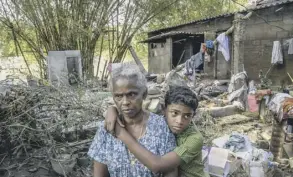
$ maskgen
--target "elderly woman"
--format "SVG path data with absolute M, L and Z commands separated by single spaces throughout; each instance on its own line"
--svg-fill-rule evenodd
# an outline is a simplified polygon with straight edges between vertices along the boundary
M 146 112 L 142 110 L 142 104 L 147 95 L 146 79 L 136 66 L 128 63 L 123 63 L 120 67 L 113 69 L 110 87 L 113 97 L 115 103 L 125 125 L 126 130 L 142 145 L 151 152 L 158 155 L 163 155 L 173 150 L 176 145 L 174 136 L 169 130 L 164 118 L 155 114 Z M 177 168 L 165 174 L 155 174 L 148 169 L 135 158 L 135 157 L 119 139 L 117 139 L 107 132 L 104 127 L 102 122 L 99 126 L 96 134 L 88 153 L 89 156 L 94 159 L 94 177 L 102 177 L 106 176 L 117 177 L 148 177 L 164 175 L 165 176 L 177 176 Z

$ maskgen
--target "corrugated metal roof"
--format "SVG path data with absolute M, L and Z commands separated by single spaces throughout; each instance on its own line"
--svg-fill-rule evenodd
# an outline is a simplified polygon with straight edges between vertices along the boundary
M 147 39 L 148 40 L 141 41 L 142 43 L 149 42 L 156 40 L 161 39 L 172 36 L 181 35 L 195 35 L 204 34 L 204 32 L 200 32 L 194 33 L 182 31 L 170 31 L 172 32 L 168 32 L 153 36 Z
M 166 30 L 171 29 L 178 27 L 187 25 L 200 22 L 206 21 L 214 19 L 223 17 L 227 17 L 233 15 L 237 13 L 241 13 L 250 11 L 262 9 L 271 7 L 279 5 L 281 5 L 289 3 L 293 3 L 293 0 L 280 0 L 282 1 L 277 1 L 269 3 L 264 4 L 260 4 L 255 7 L 251 8 L 247 8 L 247 9 L 231 13 L 222 14 L 217 16 L 209 17 L 197 20 L 192 21 L 185 23 L 172 26 L 155 30 L 148 32 L 150 33 L 154 32 L 158 32 L 162 30 Z

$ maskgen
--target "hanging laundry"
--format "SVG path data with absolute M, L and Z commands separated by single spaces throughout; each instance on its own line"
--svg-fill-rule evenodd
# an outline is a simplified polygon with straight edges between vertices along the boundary
M 291 39 L 289 39 L 288 42 L 289 43 L 288 54 L 293 54 L 293 38 Z
M 229 43 L 229 40 L 228 35 L 227 37 L 225 33 L 223 33 L 219 35 L 216 40 L 217 40 L 219 44 L 218 47 L 218 51 L 221 51 L 226 61 L 229 61 L 230 59 Z
M 206 43 L 206 52 L 209 56 L 210 54 L 209 59 L 210 57 L 211 56 L 212 56 L 214 52 L 214 42 L 211 40 L 207 40 Z
M 210 49 L 213 49 L 214 47 L 213 41 L 211 40 L 207 40 L 206 43 L 206 47 Z
M 274 41 L 273 45 L 272 56 L 271 63 L 274 64 L 283 64 L 283 57 L 281 45 L 280 41 Z
M 192 74 L 196 71 L 195 70 L 200 68 L 203 63 L 203 56 L 202 52 L 198 52 L 198 53 L 194 55 L 189 59 L 185 62 L 185 67 L 186 71 L 185 75 L 194 75 Z

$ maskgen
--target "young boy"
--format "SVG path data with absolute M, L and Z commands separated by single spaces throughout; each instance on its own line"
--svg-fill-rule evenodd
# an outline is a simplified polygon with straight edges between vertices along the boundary
M 118 114 L 115 107 L 110 107 L 107 112 L 105 128 L 113 134 L 119 139 L 127 146 L 129 150 L 138 160 L 152 171 L 155 172 L 165 172 L 173 169 L 179 167 L 179 176 L 186 177 L 199 177 L 208 176 L 203 172 L 202 155 L 203 138 L 199 131 L 197 131 L 191 121 L 198 106 L 198 102 L 195 94 L 190 89 L 179 86 L 174 86 L 165 94 L 165 114 L 168 125 L 170 129 L 176 136 L 177 146 L 173 151 L 163 156 L 158 156 L 149 151 L 139 144 L 127 131 L 119 119 L 117 120 Z M 115 124 L 116 120 L 119 122 Z

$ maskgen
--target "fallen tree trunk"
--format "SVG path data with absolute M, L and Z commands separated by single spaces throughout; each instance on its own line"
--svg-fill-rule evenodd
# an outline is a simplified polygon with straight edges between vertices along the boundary
M 238 110 L 237 106 L 233 105 L 226 105 L 228 106 L 220 107 L 204 108 L 200 108 L 198 109 L 198 113 L 204 112 L 208 112 L 212 117 L 223 117 L 233 115 L 239 113 L 239 108 Z
M 132 56 L 139 68 L 142 73 L 146 76 L 148 74 L 143 65 L 138 57 L 136 53 L 131 45 L 129 45 L 129 50 Z

